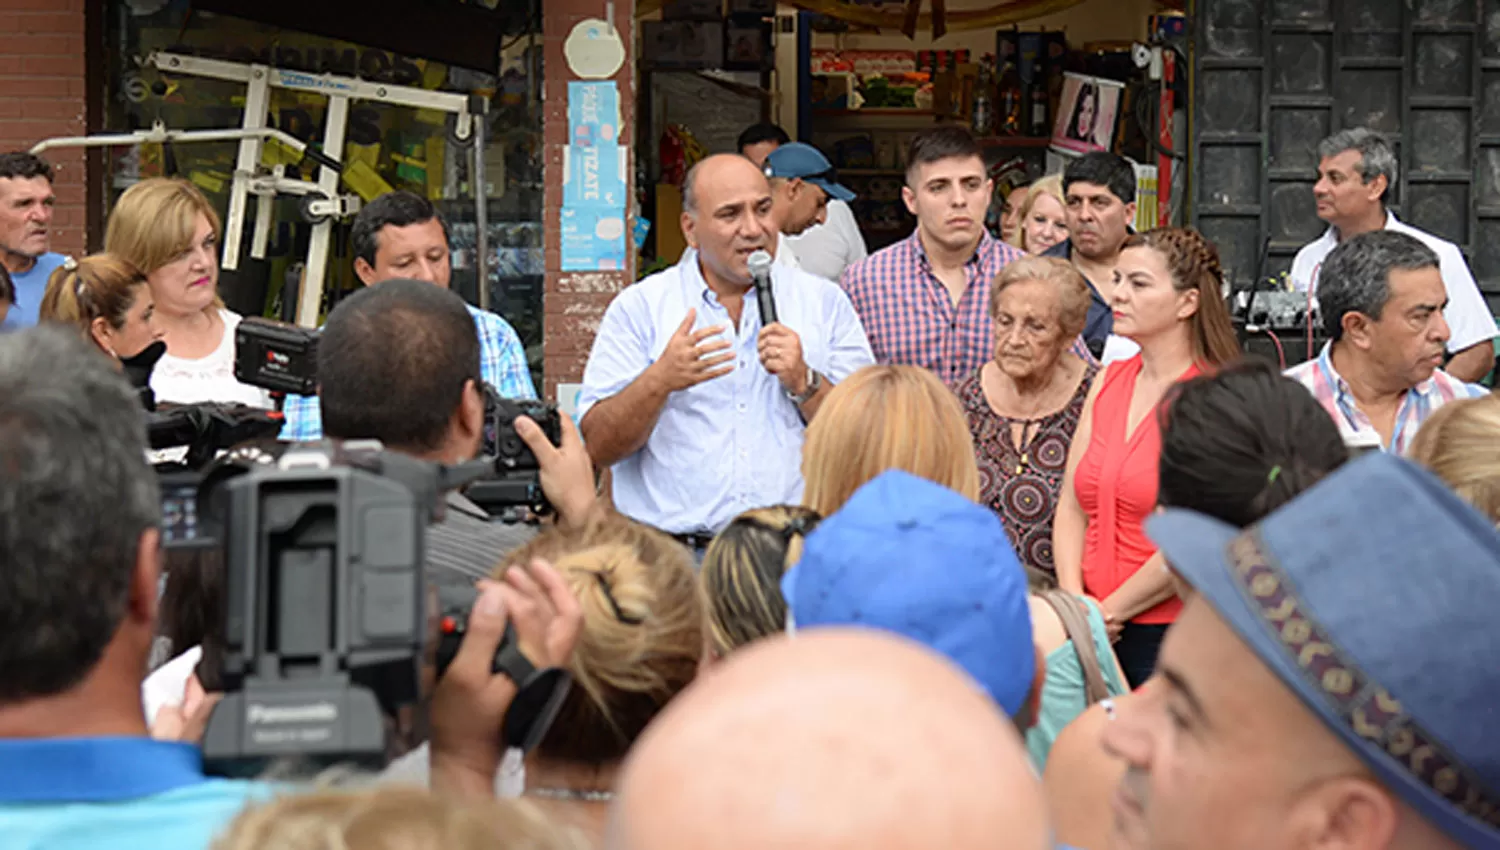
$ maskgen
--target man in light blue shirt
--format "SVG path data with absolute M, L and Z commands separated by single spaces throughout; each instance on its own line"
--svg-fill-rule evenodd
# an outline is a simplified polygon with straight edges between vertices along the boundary
M 777 263 L 771 271 L 778 322 L 764 326 L 746 263 L 755 250 L 772 251 L 778 231 L 767 177 L 745 157 L 725 153 L 696 164 L 684 182 L 682 228 L 691 247 L 677 265 L 625 289 L 608 307 L 589 358 L 577 407 L 585 442 L 597 466 L 612 466 L 614 506 L 626 515 L 669 532 L 697 550 L 739 513 L 757 507 L 801 501 L 801 452 L 804 430 L 833 385 L 873 360 L 868 341 L 848 298 L 835 284 Z
M 394 279 L 424 280 L 447 290 L 451 277 L 451 254 L 446 225 L 430 202 L 411 192 L 398 191 L 383 195 L 361 209 L 350 228 L 355 272 L 366 286 Z M 480 337 L 481 377 L 505 398 L 530 399 L 536 396 L 523 345 L 511 325 L 502 316 L 467 305 Z M 283 408 L 286 420 L 280 435 L 282 440 L 307 441 L 323 438 L 320 406 L 316 396 L 288 395 Z
M 7 850 L 108 848 L 201 849 L 245 805 L 270 793 L 260 784 L 204 778 L 196 747 L 149 738 L 141 700 L 141 685 L 154 635 L 161 553 L 159 491 L 147 460 L 141 412 L 134 392 L 110 362 L 66 327 L 50 327 L 0 334 L 0 470 L 0 552 L 4 552 L 0 583 L 0 795 L 0 842 Z
M 17 330 L 37 324 L 39 308 L 50 274 L 65 261 L 64 255 L 48 252 L 55 198 L 52 186 L 53 172 L 50 165 L 34 155 L 23 152 L 0 153 L 0 260 L 14 282 L 15 300 L 0 327 L 0 332 Z

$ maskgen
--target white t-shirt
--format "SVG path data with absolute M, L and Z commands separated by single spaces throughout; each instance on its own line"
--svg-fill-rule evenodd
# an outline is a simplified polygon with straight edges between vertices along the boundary
M 1140 346 L 1131 339 L 1113 334 L 1107 337 L 1100 361 L 1102 366 L 1117 361 L 1129 359 L 1140 352 Z
M 223 323 L 223 335 L 215 350 L 203 358 L 188 359 L 168 354 L 163 356 L 153 370 L 150 383 L 157 401 L 179 404 L 195 404 L 207 402 L 238 403 L 269 409 L 274 406 L 267 391 L 240 382 L 234 377 L 235 331 L 242 317 L 222 307 L 219 312 Z
M 803 270 L 838 283 L 845 268 L 868 257 L 867 247 L 851 208 L 843 201 L 829 199 L 825 223 L 816 224 L 797 236 L 787 237 L 787 241 L 793 246 Z
M 1452 243 L 1402 222 L 1388 211 L 1385 229 L 1407 234 L 1420 240 L 1437 254 L 1449 302 L 1443 314 L 1450 328 L 1449 352 L 1456 353 L 1491 339 L 1500 334 L 1492 314 L 1471 273 L 1458 247 Z M 1291 272 L 1292 284 L 1296 290 L 1306 292 L 1310 287 L 1315 291 L 1322 264 L 1338 243 L 1336 232 L 1331 226 L 1320 238 L 1302 248 L 1295 257 Z
M 783 233 L 779 233 L 775 257 L 775 261 L 790 268 L 801 268 L 800 259 L 789 243 L 789 238 Z

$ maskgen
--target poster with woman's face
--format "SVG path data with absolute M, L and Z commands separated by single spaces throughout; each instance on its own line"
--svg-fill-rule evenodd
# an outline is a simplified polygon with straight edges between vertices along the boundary
M 1123 84 L 1116 81 L 1068 73 L 1065 77 L 1057 119 L 1052 138 L 1053 146 L 1081 153 L 1110 149 L 1124 88 Z

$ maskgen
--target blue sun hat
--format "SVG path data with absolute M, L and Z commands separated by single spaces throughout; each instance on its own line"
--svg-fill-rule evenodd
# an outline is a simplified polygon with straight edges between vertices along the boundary
M 967 672 L 1008 715 L 1015 716 L 1026 703 L 1036 670 L 1026 575 L 997 514 L 952 490 L 900 470 L 892 470 L 868 482 L 806 539 L 801 560 L 783 577 L 782 588 L 796 631 L 825 626 L 861 626 L 893 632 L 943 654 Z

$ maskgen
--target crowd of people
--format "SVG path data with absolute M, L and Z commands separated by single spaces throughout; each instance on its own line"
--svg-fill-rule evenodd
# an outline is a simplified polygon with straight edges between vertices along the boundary
M 456 655 L 440 674 L 431 651 L 411 660 L 414 693 L 381 705 L 386 741 L 382 770 L 224 778 L 205 774 L 198 745 L 224 700 L 232 580 L 221 549 L 163 549 L 160 496 L 130 366 L 159 357 L 148 381 L 160 403 L 273 402 L 233 376 L 234 315 L 217 295 L 217 212 L 189 182 L 153 178 L 128 189 L 109 217 L 105 253 L 75 260 L 47 253 L 51 170 L 33 156 L 0 155 L 0 305 L 14 325 L 0 345 L 0 834 L 6 847 L 341 848 L 489 847 L 735 850 L 756 848 L 1351 848 L 1500 847 L 1500 755 L 1484 725 L 1500 688 L 1488 662 L 1500 639 L 1489 612 L 1500 591 L 1500 400 L 1472 382 L 1493 367 L 1494 320 L 1476 315 L 1463 257 L 1383 210 L 1395 163 L 1378 135 L 1351 130 L 1324 142 L 1316 196 L 1330 229 L 1306 279 L 1328 345 L 1289 371 L 1244 355 L 1227 305 L 1217 247 L 1191 228 L 1134 231 L 1134 173 L 1118 156 L 1089 153 L 1013 197 L 1000 239 L 984 228 L 993 190 L 979 147 L 964 129 L 940 127 L 913 140 L 903 196 L 917 223 L 912 236 L 867 256 L 835 171 L 819 151 L 762 125 L 685 175 L 682 225 L 689 247 L 678 264 L 624 289 L 607 308 L 587 363 L 576 418 L 562 415 L 555 439 L 525 416 L 515 421 L 553 515 L 528 522 L 499 521 L 460 491 L 442 493 L 420 557 L 430 648 L 458 609 L 469 611 Z M 452 293 L 446 225 L 424 198 L 396 192 L 365 206 L 351 226 L 358 290 L 337 302 L 320 334 L 317 396 L 285 398 L 282 439 L 256 448 L 274 455 L 301 440 L 380 441 L 387 452 L 452 469 L 480 455 L 487 383 L 509 399 L 536 395 L 514 329 Z M 541 710 L 535 685 L 543 671 L 566 671 L 565 690 Z M 769 318 L 748 258 L 772 253 Z

